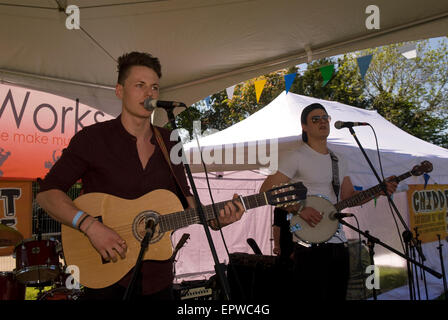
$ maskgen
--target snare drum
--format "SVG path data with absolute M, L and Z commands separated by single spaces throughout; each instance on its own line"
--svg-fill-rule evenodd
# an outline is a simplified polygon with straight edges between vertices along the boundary
M 38 300 L 78 300 L 82 294 L 82 291 L 78 289 L 73 289 L 71 290 L 64 287 L 58 287 L 42 293 L 37 299 Z
M 57 241 L 53 239 L 40 240 L 30 239 L 26 239 L 16 246 L 15 250 L 16 262 L 15 277 L 21 282 L 30 285 L 38 285 L 43 283 L 50 282 L 57 278 L 60 272 L 61 267 L 60 267 Z
M 25 300 L 25 296 L 26 286 L 18 281 L 15 277 L 13 272 L 0 272 L 0 300 Z

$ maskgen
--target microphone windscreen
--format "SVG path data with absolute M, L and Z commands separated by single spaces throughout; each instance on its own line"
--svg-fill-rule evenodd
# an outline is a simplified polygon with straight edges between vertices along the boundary
M 144 108 L 149 111 L 153 111 L 156 108 L 157 100 L 150 98 L 148 98 L 144 100 Z
M 334 127 L 337 129 L 341 129 L 343 125 L 343 122 L 341 121 L 337 121 L 334 123 Z

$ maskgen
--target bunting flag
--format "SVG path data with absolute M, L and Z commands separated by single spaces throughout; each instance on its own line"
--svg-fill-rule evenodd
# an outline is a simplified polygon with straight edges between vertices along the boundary
M 267 80 L 265 79 L 261 80 L 259 80 L 254 83 L 255 84 L 256 96 L 257 103 L 258 103 L 262 92 L 264 88 L 265 84 Z
M 206 104 L 207 108 L 209 108 L 211 104 L 211 96 L 207 96 L 209 97 L 204 98 L 204 100 Z
M 328 65 L 330 66 L 325 66 L 320 68 L 320 71 L 324 80 L 322 87 L 324 87 L 331 79 L 334 72 L 334 65 Z
M 357 58 L 357 62 L 360 72 L 362 79 L 364 80 L 365 75 L 368 69 L 372 59 L 372 54 Z
M 424 184 L 424 189 L 426 189 L 430 176 L 426 173 L 423 174 L 423 175 L 425 183 Z
M 284 75 L 285 85 L 286 92 L 287 94 L 292 85 L 297 74 L 298 73 L 294 73 L 290 74 Z
M 416 46 L 415 44 L 408 44 L 398 48 L 398 52 L 408 59 L 413 59 L 417 57 L 417 53 Z
M 229 100 L 231 100 L 233 98 L 235 86 L 234 84 L 233 86 L 226 88 L 226 92 Z

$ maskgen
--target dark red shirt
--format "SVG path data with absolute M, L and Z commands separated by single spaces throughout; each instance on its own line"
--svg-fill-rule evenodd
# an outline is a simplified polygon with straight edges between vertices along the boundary
M 67 148 L 63 150 L 61 157 L 54 165 L 40 184 L 40 192 L 52 189 L 57 189 L 67 192 L 72 185 L 81 178 L 83 193 L 100 192 L 127 199 L 136 199 L 151 191 L 158 189 L 166 189 L 176 193 L 186 209 L 187 203 L 181 191 L 176 186 L 176 182 L 153 134 L 150 142 L 155 145 L 155 150 L 144 169 L 142 165 L 138 153 L 136 143 L 137 139 L 125 130 L 119 117 L 115 119 L 99 123 L 86 127 L 75 135 L 71 140 Z M 142 267 L 142 282 L 143 294 L 150 294 L 163 289 L 172 284 L 174 278 L 172 260 L 166 261 L 144 261 Z M 183 164 L 172 166 L 185 195 L 191 195 L 186 179 Z M 178 141 L 170 141 L 170 131 L 162 128 L 158 128 L 169 152 Z M 120 285 L 127 286 L 132 276 L 132 271 L 119 281 Z

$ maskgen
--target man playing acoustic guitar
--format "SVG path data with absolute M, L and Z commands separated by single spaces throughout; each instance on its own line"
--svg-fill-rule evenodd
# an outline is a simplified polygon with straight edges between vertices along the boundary
M 183 209 L 196 206 L 189 190 L 182 164 L 170 166 L 164 154 L 161 144 L 165 144 L 168 154 L 176 142 L 170 141 L 170 131 L 152 126 L 150 119 L 152 112 L 144 109 L 144 101 L 148 98 L 158 99 L 159 93 L 159 81 L 161 77 L 161 66 L 158 59 L 146 53 L 132 52 L 118 58 L 118 82 L 116 86 L 116 95 L 122 102 L 122 113 L 116 119 L 99 123 L 86 127 L 74 136 L 60 158 L 55 164 L 40 185 L 40 192 L 37 196 L 37 200 L 41 207 L 62 224 L 77 229 L 85 235 L 102 258 L 110 263 L 115 263 L 126 256 L 128 245 L 118 233 L 76 206 L 66 194 L 69 188 L 81 178 L 84 194 L 99 192 L 126 199 L 136 199 L 156 189 L 163 189 L 171 191 L 181 200 Z M 139 299 L 172 299 L 173 263 L 171 259 L 163 261 L 143 261 L 140 280 L 137 284 L 135 292 Z M 99 289 L 85 288 L 85 299 L 122 299 L 133 272 L 129 272 L 115 284 Z M 224 226 L 239 220 L 245 210 L 239 201 L 225 203 L 225 207 L 219 211 L 219 225 Z M 210 225 L 215 229 L 219 228 L 216 220 L 211 220 Z

